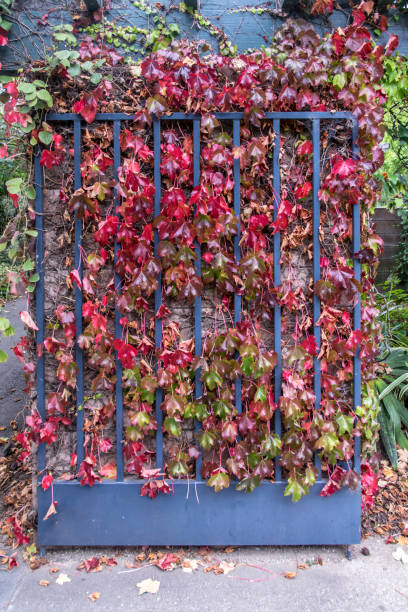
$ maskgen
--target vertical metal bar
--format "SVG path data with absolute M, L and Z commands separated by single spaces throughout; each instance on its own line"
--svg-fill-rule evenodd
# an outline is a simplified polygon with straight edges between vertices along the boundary
M 84 397 L 83 366 L 83 354 L 82 350 L 76 342 L 75 350 L 76 362 L 78 369 L 76 388 L 77 428 L 77 465 L 78 468 L 84 457 L 84 437 L 83 433 L 84 413 L 84 409 L 83 405 Z M 80 189 L 82 184 L 81 177 L 81 119 L 77 115 L 74 120 L 74 190 Z M 79 276 L 82 281 L 82 255 L 81 251 L 82 243 L 82 221 L 76 215 L 75 220 L 75 267 L 78 271 Z M 75 286 L 75 314 L 76 340 L 82 333 L 82 291 L 79 287 Z
M 153 117 L 154 155 L 154 184 L 155 188 L 154 205 L 154 217 L 160 216 L 161 202 L 161 176 L 160 172 L 161 158 L 160 144 L 161 136 L 161 128 L 159 119 Z M 155 400 L 155 412 L 157 424 L 156 439 L 156 466 L 161 469 L 163 465 L 163 447 L 162 416 L 161 405 L 163 398 L 163 389 L 157 389 Z M 161 348 L 162 338 L 162 319 L 155 319 L 155 345 L 156 349 Z M 161 295 L 162 291 L 161 274 L 158 275 L 158 285 L 155 291 L 155 314 L 161 306 Z M 158 247 L 159 241 L 158 230 L 154 229 L 154 256 L 158 257 Z
M 241 210 L 240 193 L 240 180 L 241 176 L 240 169 L 240 158 L 234 158 L 233 163 L 233 180 L 234 184 L 233 191 L 233 195 L 234 213 L 237 218 L 237 233 L 234 237 L 234 257 L 237 264 L 240 260 L 241 256 L 240 241 L 241 237 L 240 224 L 240 214 Z M 239 415 L 242 411 L 242 379 L 239 375 L 235 382 L 235 407 Z M 233 147 L 237 149 L 240 145 L 240 119 L 233 119 Z M 241 296 L 234 293 L 234 326 L 241 320 Z
M 39 279 L 36 286 L 36 319 L 38 330 L 36 336 L 36 340 L 37 346 L 40 350 L 39 357 L 37 354 L 37 368 L 36 372 L 37 388 L 37 408 L 43 422 L 45 419 L 45 374 L 44 337 L 44 237 L 43 233 L 44 229 L 43 216 L 43 172 L 40 163 L 40 148 L 38 147 L 35 152 L 34 165 L 34 179 L 36 195 L 36 202 L 35 209 L 36 213 L 35 226 L 37 232 L 36 247 L 36 270 L 39 276 Z M 38 473 L 40 474 L 45 468 L 45 446 L 42 442 L 38 448 Z
M 320 187 L 320 120 L 314 118 L 313 121 L 313 282 L 316 283 L 320 278 L 320 240 L 319 236 L 320 222 L 320 203 L 318 194 Z M 317 347 L 317 353 L 320 353 L 321 333 L 320 327 L 316 324 L 320 316 L 320 300 L 315 293 L 313 296 L 313 332 Z M 314 359 L 314 380 L 315 410 L 319 410 L 321 401 L 321 366 L 320 361 L 317 356 Z M 318 479 L 321 479 L 321 464 L 320 459 L 316 453 L 314 459 L 315 465 L 318 469 Z
M 123 449 L 122 445 L 123 433 L 123 400 L 122 377 L 122 365 L 119 359 L 116 350 L 115 353 L 116 379 L 115 393 L 116 417 L 116 453 L 117 481 L 123 481 L 124 474 L 123 461 Z M 120 165 L 121 160 L 120 141 L 120 134 L 121 124 L 120 120 L 114 120 L 113 125 L 114 151 L 114 179 L 118 180 L 117 170 Z M 122 327 L 120 321 L 121 315 L 115 303 L 115 338 L 122 338 Z M 120 295 L 121 289 L 121 279 L 115 270 L 114 277 L 114 284 L 116 293 Z M 118 194 L 115 192 L 114 205 L 114 214 L 118 215 L 117 209 L 120 203 Z M 116 266 L 117 258 L 117 254 L 119 247 L 115 235 L 114 248 L 114 266 Z
M 274 373 L 274 392 L 275 402 L 278 407 L 281 393 L 281 377 L 282 369 L 281 346 L 281 311 L 279 303 L 274 305 L 274 349 L 277 355 L 277 364 Z M 280 120 L 274 118 L 273 126 L 275 137 L 273 156 L 273 181 L 274 203 L 274 221 L 276 220 L 280 204 L 280 165 L 279 161 L 280 149 Z M 273 248 L 274 286 L 277 287 L 281 284 L 280 273 L 280 232 L 276 232 L 274 236 Z M 281 415 L 280 410 L 277 406 L 275 413 L 274 420 L 274 431 L 280 438 L 282 434 Z M 280 457 L 275 458 L 275 481 L 281 481 L 282 477 L 281 467 L 279 463 Z
M 201 119 L 198 117 L 193 120 L 193 183 L 194 187 L 200 184 L 200 125 Z M 202 305 L 201 296 L 195 298 L 194 309 L 195 341 L 195 356 L 201 356 L 202 352 Z M 201 367 L 195 371 L 195 399 L 202 398 Z M 196 258 L 196 272 L 197 276 L 201 276 L 201 245 L 195 240 Z M 202 455 L 196 461 L 196 481 L 200 480 L 201 476 Z M 196 432 L 199 432 L 201 428 L 200 422 L 196 421 Z
M 352 243 L 354 271 L 355 277 L 357 281 L 361 281 L 361 269 L 360 260 L 354 255 L 360 251 L 360 218 L 361 210 L 360 201 L 353 206 L 352 233 Z M 353 404 L 354 412 L 361 403 L 361 368 L 360 347 L 357 347 L 353 364 Z M 352 138 L 352 148 L 353 158 L 357 160 L 359 153 L 359 149 L 357 141 L 358 137 L 358 122 L 357 118 L 353 117 Z M 361 442 L 360 437 L 355 437 L 354 442 L 354 467 L 355 471 L 360 472 L 361 466 Z M 360 294 L 358 294 L 358 301 L 354 308 L 353 319 L 353 330 L 359 330 L 361 326 L 361 301 Z

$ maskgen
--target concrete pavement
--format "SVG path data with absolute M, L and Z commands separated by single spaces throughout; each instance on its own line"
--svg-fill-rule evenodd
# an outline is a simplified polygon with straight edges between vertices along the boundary
M 118 610 L 199 612 L 225 610 L 260 612 L 266 610 L 294 612 L 374 612 L 379 611 L 406 612 L 408 608 L 408 566 L 393 559 L 392 555 L 397 545 L 386 545 L 384 539 L 377 537 L 366 539 L 361 546 L 353 546 L 353 560 L 347 561 L 343 547 L 263 547 L 241 548 L 229 553 L 213 550 L 212 555 L 219 560 L 234 562 L 235 568 L 227 574 L 216 575 L 204 572 L 202 567 L 188 574 L 180 568 L 170 571 L 162 571 L 152 565 L 135 570 L 125 567 L 133 562 L 135 551 L 95 550 L 66 550 L 48 552 L 48 565 L 33 571 L 24 563 L 10 572 L 0 572 L 0 612 L 40 612 L 46 611 L 76 612 L 96 609 L 108 612 Z M 76 569 L 82 559 L 105 554 L 115 557 L 118 566 L 104 568 L 100 573 L 89 573 Z M 149 578 L 160 581 L 158 593 L 138 595 L 137 583 Z M 201 560 L 198 549 L 191 549 L 185 556 Z M 61 572 L 71 580 L 60 585 L 55 581 Z M 100 594 L 94 603 L 87 597 L 95 592 Z M 362 545 L 369 549 L 370 556 L 361 555 Z M 288 571 L 296 574 L 294 578 L 285 578 L 283 574 Z M 40 580 L 50 581 L 48 587 L 40 586 Z M 58 573 L 50 573 L 50 568 L 60 568 Z M 296 569 L 303 563 L 307 569 Z M 315 562 L 320 556 L 322 565 Z

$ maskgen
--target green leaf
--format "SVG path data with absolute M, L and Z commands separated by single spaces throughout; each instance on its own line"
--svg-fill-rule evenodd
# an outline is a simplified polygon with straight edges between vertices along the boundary
M 32 94 L 36 92 L 36 86 L 32 83 L 24 82 L 20 82 L 18 85 L 18 89 L 21 93 L 26 94 Z
M 171 435 L 175 437 L 179 437 L 181 434 L 181 427 L 179 423 L 178 424 L 174 418 L 175 417 L 166 417 L 163 426 L 165 430 L 166 431 Z
M 254 359 L 252 356 L 245 356 L 242 360 L 241 367 L 242 371 L 245 376 L 249 376 L 252 374 L 253 370 L 255 364 Z
M 90 82 L 95 85 L 98 85 L 102 78 L 102 74 L 97 72 L 95 73 L 93 73 L 90 78 Z
M 53 135 L 52 132 L 46 131 L 40 131 L 39 134 L 39 138 L 42 143 L 46 145 L 52 144 L 51 143 L 53 139 Z
M 335 75 L 333 79 L 333 86 L 340 90 L 344 88 L 347 82 L 347 77 L 346 73 L 341 73 L 336 75 Z
M 339 434 L 342 435 L 346 432 L 351 433 L 351 432 L 353 428 L 353 423 L 354 421 L 352 416 L 346 416 L 343 414 L 339 414 L 336 418 L 336 422 L 339 428 Z
M 38 273 L 36 273 L 29 277 L 29 282 L 31 283 L 35 283 L 39 281 L 39 277 L 40 278 Z
M 307 494 L 308 492 L 307 488 L 303 484 L 297 480 L 289 476 L 288 480 L 288 484 L 283 495 L 287 496 L 292 495 L 292 502 L 298 502 L 302 496 Z
M 218 492 L 225 488 L 228 488 L 230 483 L 230 479 L 228 474 L 222 471 L 220 471 L 210 477 L 207 482 L 207 486 L 214 488 L 215 492 Z
M 259 476 L 250 476 L 252 477 L 247 477 L 243 479 L 237 484 L 236 489 L 236 490 L 240 491 L 244 491 L 247 493 L 251 493 L 259 486 L 261 481 Z
M 261 385 L 257 390 L 254 398 L 255 402 L 265 402 L 267 397 L 265 387 L 264 385 Z
M 68 74 L 72 77 L 76 77 L 80 75 L 81 73 L 81 66 L 79 63 L 75 63 L 77 64 L 74 64 L 67 69 Z
M 205 372 L 203 375 L 203 380 L 209 390 L 213 390 L 218 386 L 222 386 L 222 380 L 219 374 L 214 370 L 210 370 L 209 372 Z
M 13 195 L 19 195 L 21 192 L 23 182 L 23 178 L 19 177 L 15 178 L 13 178 L 6 181 L 6 187 L 8 192 Z
M 0 350 L 0 363 L 3 363 L 8 361 L 8 356 L 6 352 L 1 349 Z
M 30 259 L 29 259 L 25 261 L 22 267 L 23 271 L 29 271 L 34 269 L 35 267 L 35 263 Z
M 37 92 L 37 97 L 41 100 L 45 101 L 50 108 L 53 106 L 53 99 L 49 92 L 47 90 L 43 89 L 42 89 Z
M 36 195 L 35 188 L 31 185 L 26 188 L 25 193 L 28 199 L 32 199 L 31 200 L 35 199 Z
M 10 321 L 6 318 L 4 317 L 0 317 L 0 331 L 4 332 L 4 331 L 8 329 L 11 325 Z
M 38 233 L 36 230 L 26 230 L 25 233 L 26 234 L 32 237 L 37 237 Z

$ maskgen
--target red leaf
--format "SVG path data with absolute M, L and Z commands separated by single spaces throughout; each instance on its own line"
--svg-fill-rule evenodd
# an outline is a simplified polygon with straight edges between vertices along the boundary
M 312 154 L 313 150 L 313 145 L 311 141 L 305 141 L 299 145 L 297 149 L 298 156 L 299 155 L 308 155 Z
M 296 188 L 295 191 L 295 196 L 300 199 L 307 197 L 310 192 L 312 188 L 312 186 L 310 182 L 306 182 L 301 186 Z
M 314 335 L 309 335 L 306 340 L 304 340 L 301 344 L 302 347 L 311 355 L 317 355 L 317 348 L 316 340 Z
M 42 487 L 44 491 L 48 489 L 51 485 L 53 481 L 53 478 L 51 474 L 48 474 L 44 476 L 42 480 Z
M 391 35 L 388 41 L 385 46 L 386 55 L 388 56 L 397 48 L 399 43 L 399 39 L 398 35 L 393 34 L 395 35 Z
M 335 163 L 332 170 L 333 174 L 337 174 L 341 178 L 345 178 L 351 175 L 356 169 L 356 162 L 349 158 L 345 159 L 341 159 Z

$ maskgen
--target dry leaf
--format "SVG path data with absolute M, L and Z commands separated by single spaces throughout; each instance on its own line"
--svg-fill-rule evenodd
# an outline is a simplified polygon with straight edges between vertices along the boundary
M 408 554 L 400 547 L 398 547 L 396 551 L 392 553 L 393 558 L 398 561 L 400 561 L 404 564 L 408 564 Z
M 52 502 L 46 514 L 43 519 L 44 521 L 48 519 L 51 515 L 56 514 L 57 512 L 56 508 L 57 502 Z
M 144 552 L 139 553 L 136 557 L 135 556 L 136 560 L 141 561 L 145 560 L 146 556 Z
M 50 583 L 49 581 L 45 580 L 41 580 L 40 582 L 39 580 L 39 585 L 45 587 L 49 585 Z
M 397 538 L 398 545 L 399 544 L 403 546 L 408 545 L 408 537 L 402 535 Z
M 149 578 L 137 583 L 137 587 L 139 588 L 139 595 L 141 595 L 145 593 L 154 594 L 158 592 L 160 584 L 160 582 Z
M 58 573 L 60 570 L 61 569 L 57 567 L 53 567 L 49 569 L 49 573 L 51 574 Z
M 71 579 L 64 573 L 60 573 L 57 578 L 56 580 L 56 584 L 63 585 L 64 583 L 71 582 Z
M 304 570 L 308 568 L 308 566 L 306 564 L 302 563 L 297 566 L 299 568 L 297 569 L 301 569 Z
M 224 552 L 228 554 L 232 553 L 235 549 L 234 548 L 230 546 L 231 547 L 226 547 L 224 550 Z
M 97 601 L 100 597 L 100 593 L 98 592 L 94 592 L 89 595 L 88 594 L 88 599 L 89 599 L 93 602 Z
M 223 572 L 223 573 L 227 575 L 229 573 L 235 568 L 236 564 L 232 562 L 228 563 L 229 562 L 222 561 L 219 566 L 219 567 Z
M 284 573 L 284 577 L 290 579 L 294 579 L 296 576 L 296 572 L 287 571 Z

